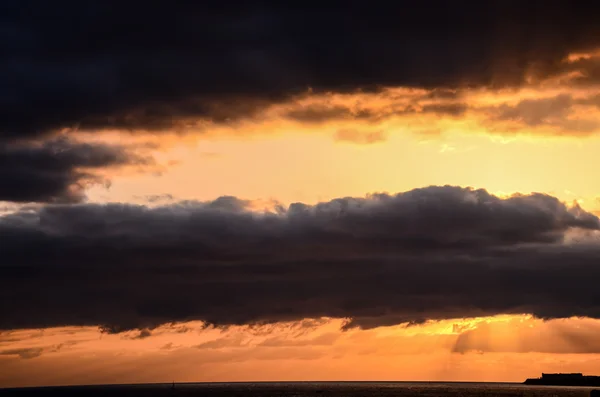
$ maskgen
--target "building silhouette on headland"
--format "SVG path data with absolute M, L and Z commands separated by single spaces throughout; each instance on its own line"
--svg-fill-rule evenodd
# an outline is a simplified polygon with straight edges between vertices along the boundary
M 523 383 L 531 385 L 542 385 L 565 386 L 600 386 L 600 376 L 594 376 L 584 375 L 581 373 L 542 373 L 541 378 L 532 378 L 528 379 Z

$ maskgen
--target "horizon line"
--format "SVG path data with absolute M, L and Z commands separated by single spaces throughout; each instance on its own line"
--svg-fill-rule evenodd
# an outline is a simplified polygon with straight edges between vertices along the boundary
M 191 385 L 216 385 L 239 384 L 278 384 L 282 383 L 291 384 L 305 384 L 312 383 L 316 384 L 323 383 L 387 383 L 391 384 L 396 383 L 467 383 L 472 384 L 476 383 L 483 384 L 511 384 L 528 386 L 521 382 L 513 381 L 476 381 L 426 380 L 285 380 L 253 381 L 249 380 L 247 381 L 190 381 L 178 382 L 174 381 L 166 382 L 136 383 L 105 383 L 83 384 L 72 384 L 56 385 L 34 386 L 0 387 L 0 391 L 23 389 L 39 389 L 62 388 L 110 387 L 153 386 Z

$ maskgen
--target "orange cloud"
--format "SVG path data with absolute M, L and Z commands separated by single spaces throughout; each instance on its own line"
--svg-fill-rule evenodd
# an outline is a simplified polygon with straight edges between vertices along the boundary
M 387 134 L 383 131 L 378 131 L 364 132 L 351 129 L 344 129 L 336 131 L 335 138 L 337 141 L 354 143 L 361 144 L 371 144 L 384 141 L 386 140 L 386 136 Z

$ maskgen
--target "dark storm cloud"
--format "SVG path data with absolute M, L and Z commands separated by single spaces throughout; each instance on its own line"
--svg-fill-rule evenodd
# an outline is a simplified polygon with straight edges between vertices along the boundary
M 221 5 L 193 2 L 91 0 L 85 2 L 70 0 L 3 1 L 0 7 L 0 134 L 3 139 L 43 134 L 63 127 L 89 129 L 113 128 L 158 130 L 184 127 L 198 118 L 222 122 L 253 114 L 263 106 L 305 92 L 372 90 L 382 86 L 404 86 L 438 88 L 440 93 L 453 92 L 449 88 L 462 85 L 489 86 L 519 85 L 532 64 L 541 75 L 560 71 L 559 61 L 571 51 L 584 50 L 598 44 L 600 27 L 597 22 L 598 7 L 595 3 L 497 0 L 483 2 L 430 0 L 406 4 L 365 6 L 363 2 L 336 2 L 325 5 L 251 4 L 247 2 L 227 2 Z
M 248 203 L 229 196 L 208 203 L 186 202 L 154 208 L 124 204 L 52 206 L 19 212 L 0 218 L 0 329 L 62 325 L 103 325 L 106 332 L 149 328 L 165 322 L 195 319 L 218 325 L 249 324 L 326 317 L 353 318 L 348 326 L 368 327 L 441 318 L 528 312 L 546 318 L 577 315 L 600 316 L 600 296 L 596 285 L 600 271 L 600 249 L 596 246 L 561 244 L 566 232 L 574 228 L 590 231 L 599 230 L 599 219 L 579 208 L 567 208 L 554 197 L 538 194 L 501 199 L 483 191 L 448 186 L 419 189 L 392 196 L 383 194 L 362 198 L 342 198 L 312 206 L 297 203 L 268 214 L 249 212 Z
M 63 139 L 59 139 L 37 144 L 33 143 L 0 145 L 0 201 L 25 202 L 74 202 L 83 200 L 85 184 L 103 182 L 92 172 L 96 169 L 133 164 L 147 164 L 152 160 L 132 154 L 124 147 L 99 144 L 79 143 Z

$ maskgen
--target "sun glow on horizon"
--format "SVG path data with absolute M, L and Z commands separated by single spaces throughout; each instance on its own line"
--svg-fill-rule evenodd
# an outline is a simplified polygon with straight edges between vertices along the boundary
M 18 330 L 0 333 L 0 351 L 9 348 L 13 352 L 0 355 L 0 364 L 12 363 L 0 377 L 1 384 L 16 385 L 23 381 L 17 374 L 22 365 L 27 365 L 29 374 L 41 376 L 34 384 L 56 384 L 83 383 L 79 375 L 99 370 L 101 362 L 110 357 L 120 369 L 141 362 L 150 362 L 145 371 L 114 371 L 102 365 L 102 379 L 130 382 L 170 381 L 171 376 L 179 381 L 213 381 L 232 380 L 223 372 L 233 362 L 240 371 L 235 378 L 239 380 L 266 380 L 263 364 L 270 365 L 271 360 L 293 360 L 267 372 L 285 380 L 335 379 L 342 380 L 380 379 L 385 380 L 472 380 L 521 381 L 526 377 L 535 375 L 542 362 L 530 368 L 517 364 L 512 371 L 492 371 L 498 355 L 531 364 L 543 354 L 553 353 L 561 355 L 561 368 L 592 368 L 597 361 L 593 355 L 596 343 L 595 333 L 600 330 L 600 320 L 580 318 L 543 321 L 528 315 L 501 315 L 490 317 L 434 321 L 412 326 L 401 325 L 365 330 L 355 329 L 341 331 L 344 320 L 321 319 L 256 326 L 237 326 L 225 328 L 208 327 L 201 322 L 169 324 L 150 330 L 136 330 L 118 334 L 101 334 L 97 327 L 65 327 L 40 330 Z M 41 375 L 46 367 L 58 363 L 63 367 L 62 373 L 51 378 Z M 344 370 L 354 365 L 354 370 L 344 374 L 341 369 L 324 377 L 319 371 L 339 365 Z M 568 352 L 585 340 L 593 346 L 574 355 Z M 156 378 L 158 365 L 173 369 Z M 394 370 L 384 370 L 378 376 L 372 369 L 387 366 Z M 371 368 L 374 359 L 384 364 Z M 185 367 L 197 369 L 182 371 Z M 475 375 L 465 377 L 468 372 Z

